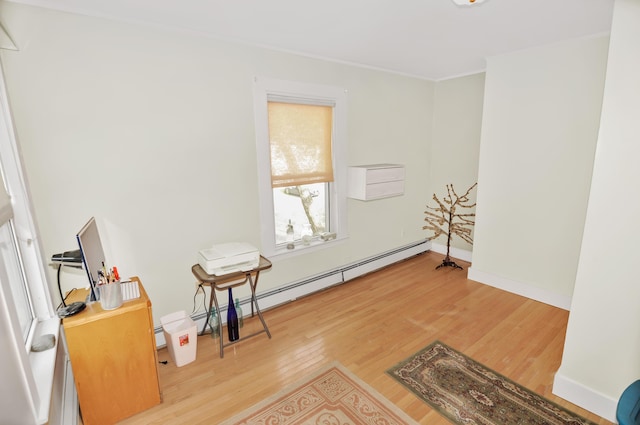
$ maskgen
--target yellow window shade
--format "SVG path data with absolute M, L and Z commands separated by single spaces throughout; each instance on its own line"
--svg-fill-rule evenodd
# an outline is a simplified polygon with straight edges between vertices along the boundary
M 332 124 L 333 110 L 331 106 L 289 103 L 268 101 L 269 139 L 270 143 L 272 188 L 333 181 L 332 152 Z

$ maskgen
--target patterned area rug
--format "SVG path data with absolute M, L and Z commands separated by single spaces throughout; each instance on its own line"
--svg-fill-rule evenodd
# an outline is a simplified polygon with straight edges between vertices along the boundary
M 268 399 L 225 421 L 222 425 L 258 424 L 271 425 L 403 425 L 418 425 L 414 421 L 371 387 L 362 381 L 337 362 L 335 362 L 291 385 Z
M 444 416 L 455 424 L 500 425 L 540 425 L 544 424 L 573 425 L 584 425 L 593 423 L 526 389 L 436 340 L 435 342 L 386 372 Z

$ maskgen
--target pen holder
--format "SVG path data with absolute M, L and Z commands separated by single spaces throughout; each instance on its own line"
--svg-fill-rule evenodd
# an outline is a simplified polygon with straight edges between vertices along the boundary
M 116 282 L 104 284 L 99 286 L 100 294 L 100 301 L 101 305 L 104 310 L 111 310 L 116 309 L 122 305 L 123 301 L 122 292 L 121 288 L 120 281 L 116 281 Z

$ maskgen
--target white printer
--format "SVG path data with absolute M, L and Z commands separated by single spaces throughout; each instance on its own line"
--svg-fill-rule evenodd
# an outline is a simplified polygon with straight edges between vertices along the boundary
M 210 248 L 199 251 L 198 260 L 199 264 L 206 273 L 218 276 L 240 271 L 248 271 L 258 266 L 260 259 L 259 251 L 253 246 L 247 243 L 237 242 L 230 242 L 232 243 L 218 244 L 214 245 Z

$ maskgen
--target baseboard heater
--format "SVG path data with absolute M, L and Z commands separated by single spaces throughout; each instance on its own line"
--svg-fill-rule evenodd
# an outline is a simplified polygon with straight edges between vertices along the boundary
M 325 272 L 257 294 L 257 298 L 262 311 L 290 302 L 296 299 L 330 287 L 335 286 L 403 260 L 430 250 L 432 242 L 424 240 L 410 244 Z M 206 318 L 206 312 L 201 312 L 191 317 L 198 325 L 198 329 L 202 328 Z M 165 346 L 164 337 L 161 327 L 155 327 L 157 346 Z M 249 299 L 242 300 L 241 304 L 249 305 Z M 226 306 L 221 307 L 221 313 L 226 311 Z M 227 315 L 221 314 L 223 321 Z

